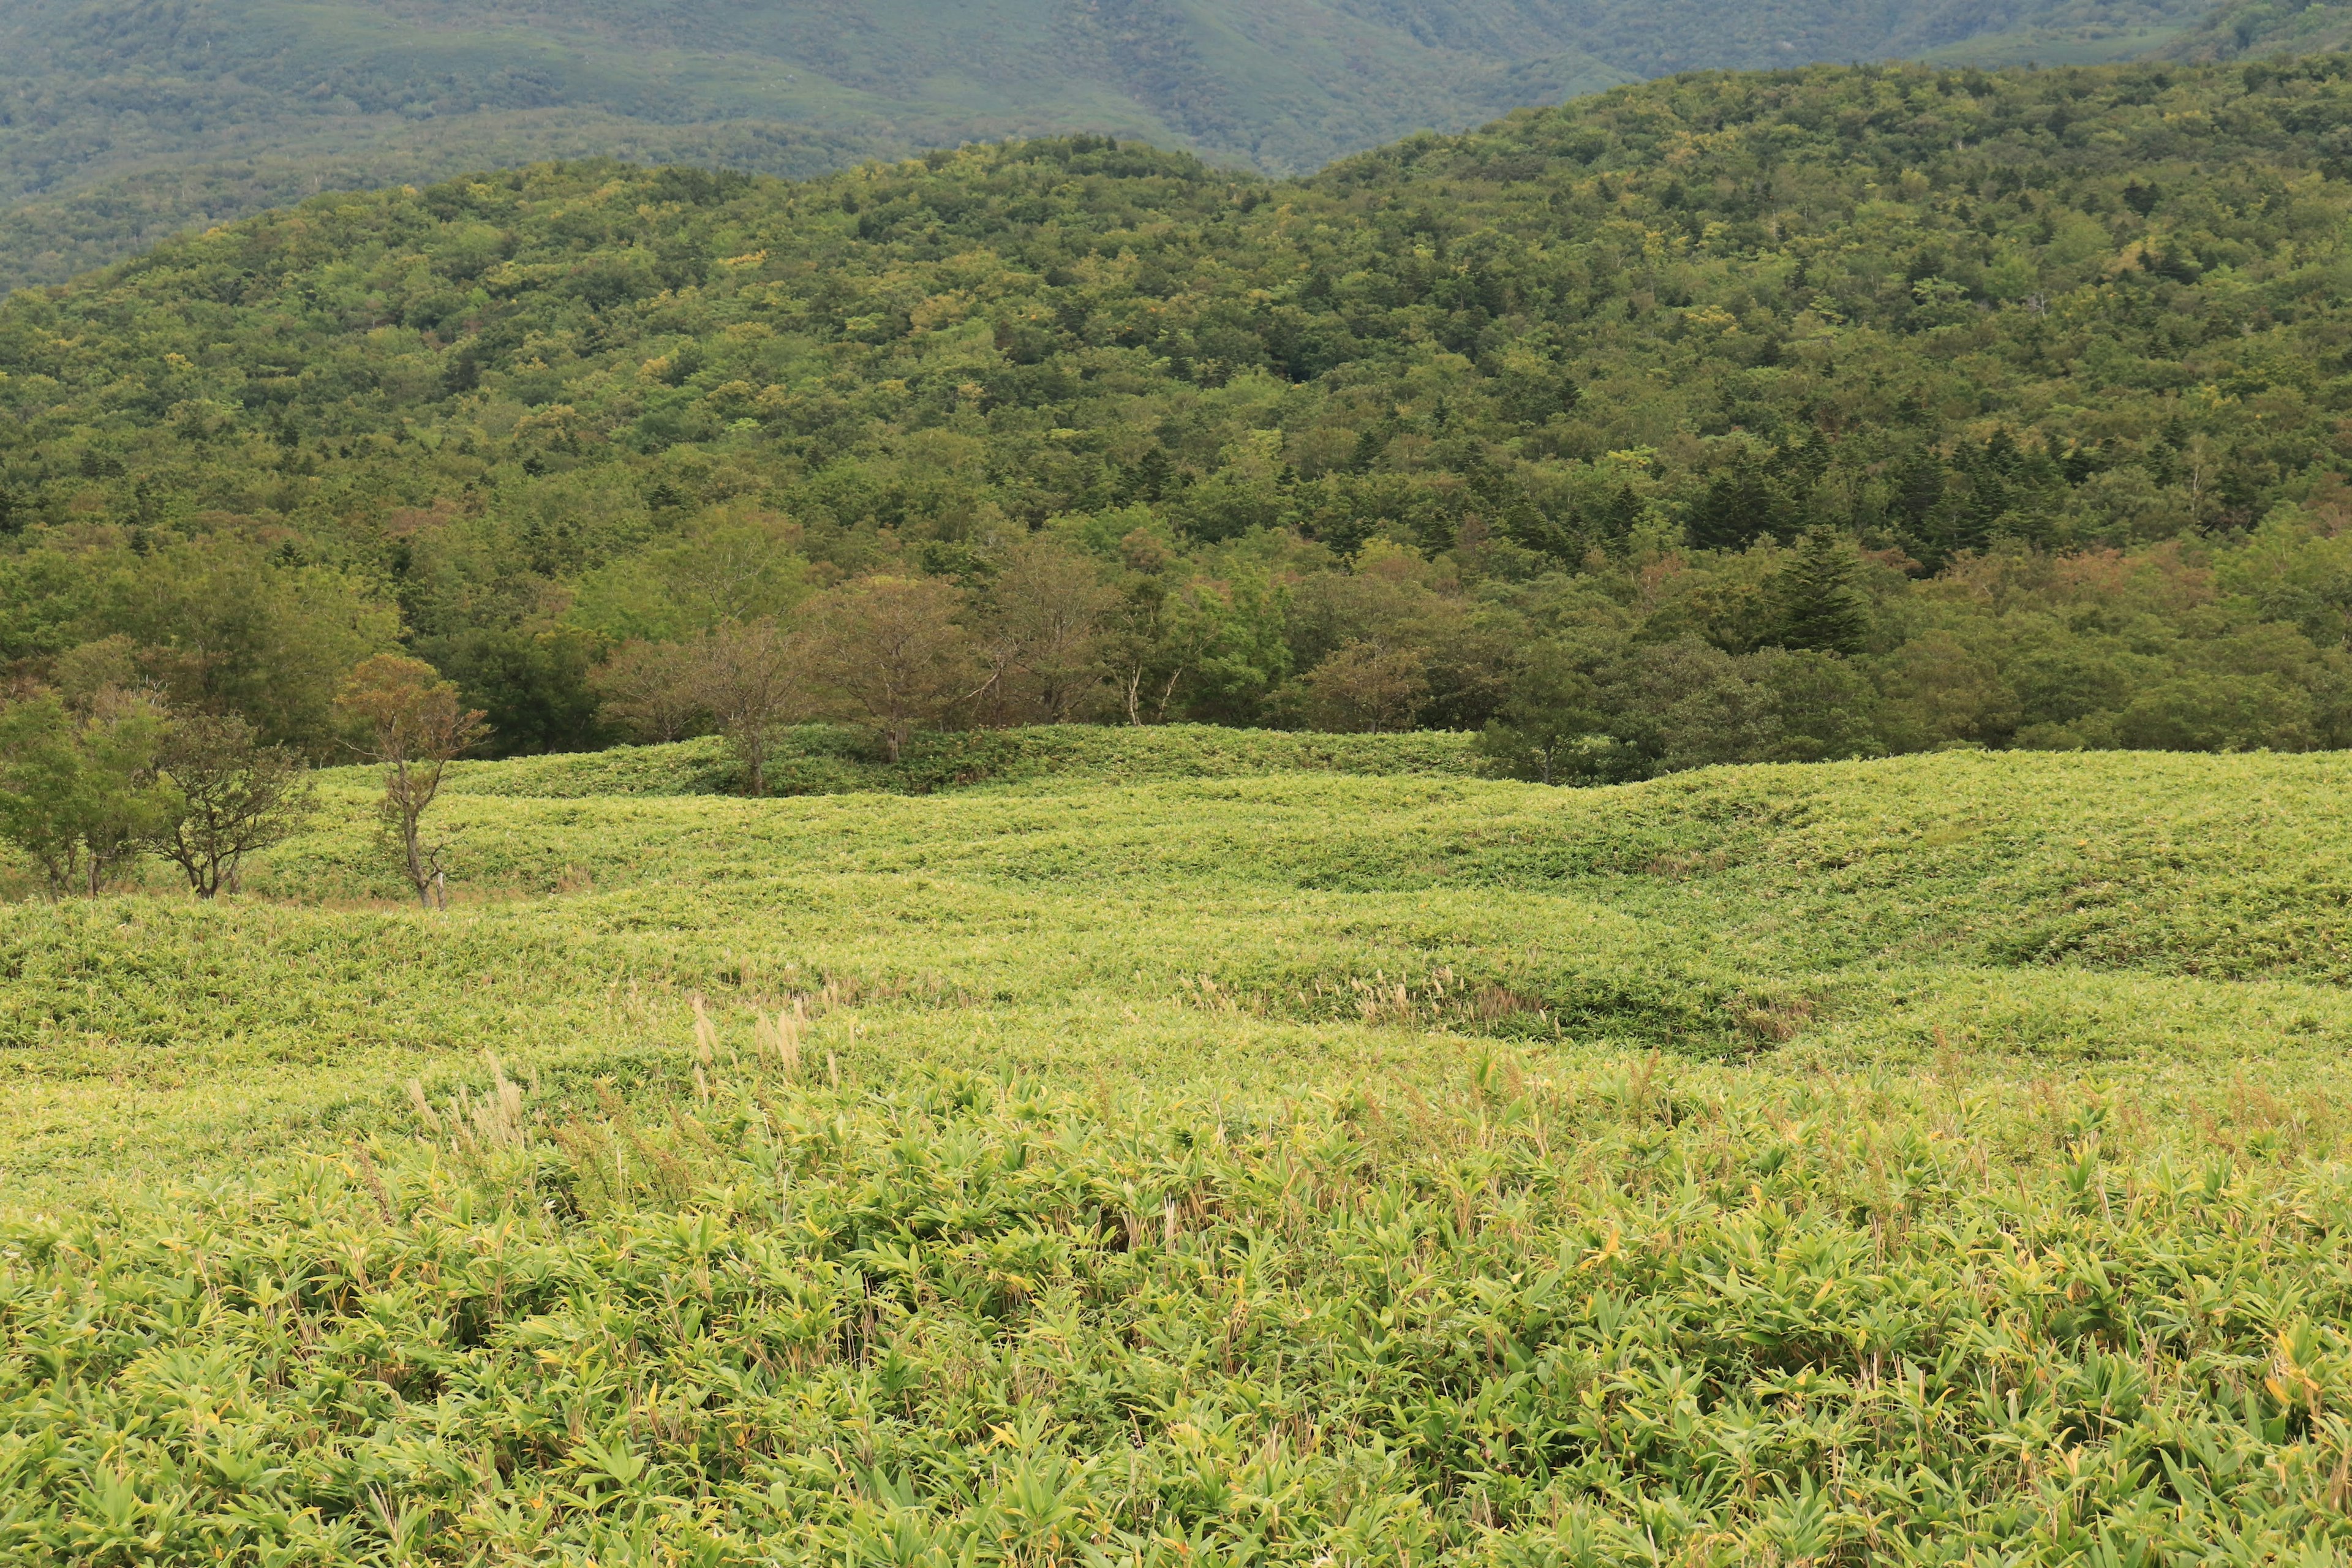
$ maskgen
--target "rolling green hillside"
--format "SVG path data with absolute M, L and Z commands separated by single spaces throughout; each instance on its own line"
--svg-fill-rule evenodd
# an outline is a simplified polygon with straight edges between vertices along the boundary
M 594 155 L 808 175 L 857 160 L 1014 135 L 1107 132 L 1277 174 L 1298 173 L 1423 127 L 1456 130 L 1517 109 L 1674 71 L 1920 55 L 1960 60 L 2081 62 L 2141 54 L 2204 11 L 2202 0 L 2010 0 L 1996 5 L 1889 0 L 1757 0 L 1733 6 L 1483 0 L 961 0 L 950 4 L 677 0 L 645 6 L 609 0 L 23 0 L 0 17 L 0 44 L 16 64 L 0 103 L 0 287 L 59 279 L 165 237 L 329 189 L 435 181 L 473 168 Z
M 943 1049 L 972 1006 L 1029 1020 L 1129 1004 L 1228 1016 L 1244 1031 L 1379 1020 L 1478 1037 L 1737 1058 L 1762 1049 L 1821 1063 L 1919 1063 L 1945 1046 L 2053 1066 L 2176 1060 L 2192 1080 L 2214 1054 L 2295 1072 L 2352 1043 L 2346 922 L 2352 851 L 2329 804 L 2346 783 L 2343 758 L 1948 755 L 1859 764 L 1731 770 L 1583 793 L 1465 776 L 1436 737 L 1354 737 L 1326 746 L 1260 731 L 1015 731 L 992 778 L 883 795 L 884 777 L 840 777 L 793 801 L 711 798 L 698 745 L 470 765 L 454 773 L 442 811 L 457 836 L 460 909 L 445 922 L 414 921 L 366 825 L 367 770 L 329 773 L 326 822 L 255 868 L 247 902 L 192 908 L 169 896 L 0 906 L 7 973 L 0 1031 L 21 1103 L 0 1161 L 14 1181 L 63 1192 L 120 1152 L 161 1163 L 259 1151 L 327 1131 L 415 1072 L 460 1071 L 484 1049 L 551 1068 L 620 1051 L 697 992 L 746 1008 L 834 980 Z M 265 1070 L 277 1087 L 265 1104 L 236 1089 Z
M 1041 570 L 1088 607 L 1067 701 L 931 712 L 949 727 L 1084 717 L 1319 729 L 1492 729 L 1511 766 L 1590 783 L 1727 761 L 1796 761 L 1969 746 L 2298 751 L 2352 743 L 2345 380 L 2347 61 L 1984 72 L 1890 66 L 1677 78 L 1361 155 L 1308 181 L 1272 183 L 1100 137 L 980 147 L 798 184 L 585 163 L 310 202 L 0 308 L 0 658 L 27 681 L 94 658 L 126 660 L 184 707 L 232 707 L 288 744 L 334 755 L 333 683 L 362 656 L 402 646 L 458 680 L 508 752 L 587 750 L 623 735 L 596 684 L 624 647 L 688 646 L 719 624 L 821 610 L 876 574 L 928 579 L 976 658 Z
M 2206 60 L 2278 56 L 2342 49 L 2352 38 L 2352 8 L 2321 0 L 2232 0 L 2171 41 L 2165 52 L 2181 59 Z
M 638 793 L 688 752 L 479 764 L 441 808 L 462 832 L 457 909 L 428 916 L 388 896 L 361 777 L 331 780 L 324 820 L 216 906 L 149 894 L 0 909 L 0 1548 L 16 1561 L 594 1557 L 599 1562 L 1068 1561 L 1517 1563 L 1868 1560 L 2186 1563 L 2220 1539 L 2249 1562 L 2314 1563 L 2343 1546 L 2341 1403 L 2352 1394 L 2345 1112 L 2352 854 L 2343 758 L 1980 755 L 1734 770 L 1587 793 L 1426 773 L 1426 741 L 1375 737 L 1313 760 L 1288 736 L 1170 731 L 1016 736 L 1028 777 L 919 796 L 844 794 L 762 802 Z
M 1117 0 L 1104 6 L 1003 0 L 952 4 L 532 4 L 526 0 L 289 0 L 262 5 L 38 0 L 0 22 L 0 40 L 38 64 L 0 105 L 0 174 L 23 202 L 0 241 L 0 256 L 28 278 L 58 279 L 199 219 L 219 221 L 329 186 L 370 186 L 547 157 L 616 156 L 806 175 L 854 161 L 1014 135 L 1092 131 L 1194 148 L 1218 160 L 1293 173 L 1428 124 L 1473 124 L 1521 102 L 1554 100 L 1628 79 L 1512 5 L 1394 10 L 1302 0 L 1241 5 L 1216 0 Z

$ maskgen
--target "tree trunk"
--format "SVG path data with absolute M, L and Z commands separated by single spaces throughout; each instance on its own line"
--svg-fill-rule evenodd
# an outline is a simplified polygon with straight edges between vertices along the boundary
M 428 910 L 433 907 L 431 893 L 432 875 L 425 867 L 419 841 L 419 826 L 415 813 L 404 809 L 403 823 L 404 851 L 408 878 L 418 897 L 422 907 Z

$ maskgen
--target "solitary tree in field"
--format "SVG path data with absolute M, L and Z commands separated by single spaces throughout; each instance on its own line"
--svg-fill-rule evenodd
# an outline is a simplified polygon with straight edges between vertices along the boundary
M 447 763 L 479 742 L 489 733 L 482 711 L 463 709 L 455 687 L 422 660 L 380 653 L 354 668 L 337 699 L 337 709 L 362 733 L 357 749 L 384 768 L 384 795 L 378 808 L 387 843 L 401 870 L 424 907 L 446 906 L 446 840 L 426 842 L 421 822 L 436 799 Z
M 190 715 L 174 718 L 164 735 L 159 756 L 160 773 L 173 792 L 173 805 L 155 839 L 159 851 L 180 867 L 198 898 L 214 899 L 226 886 L 234 889 L 245 856 L 281 842 L 300 830 L 315 808 L 315 795 L 303 762 L 285 747 L 260 745 L 250 725 L 235 715 Z
M 816 604 L 811 617 L 811 647 L 814 674 L 834 694 L 840 712 L 869 722 L 881 736 L 888 760 L 895 763 L 917 729 L 939 722 L 954 705 L 977 694 L 978 667 L 971 639 L 960 623 L 965 602 L 956 586 L 938 580 L 873 576 L 835 590 Z

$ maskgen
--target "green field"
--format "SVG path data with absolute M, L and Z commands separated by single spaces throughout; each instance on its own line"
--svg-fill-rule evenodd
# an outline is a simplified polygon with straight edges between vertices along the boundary
M 0 907 L 0 1562 L 315 1563 L 2334 1563 L 2352 1542 L 2352 1258 L 2345 1112 L 2352 850 L 2344 756 L 1946 753 L 1866 763 L 1719 769 L 1587 792 L 1479 779 L 1460 740 L 1171 731 L 1049 731 L 937 744 L 892 773 L 811 731 L 792 751 L 793 797 L 733 799 L 708 744 L 461 767 L 439 809 L 462 830 L 457 906 L 430 916 L 401 904 L 367 837 L 365 775 L 329 774 L 324 817 L 215 908 L 155 892 Z

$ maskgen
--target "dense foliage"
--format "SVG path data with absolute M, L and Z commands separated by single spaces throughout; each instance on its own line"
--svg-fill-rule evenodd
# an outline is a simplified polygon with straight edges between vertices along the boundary
M 268 6 L 224 0 L 19 0 L 0 15 L 0 44 L 16 68 L 0 87 L 0 288 L 63 279 L 189 226 L 228 220 L 328 189 L 436 180 L 473 168 L 589 155 L 718 164 L 798 177 L 851 162 L 1017 134 L 1106 132 L 1192 149 L 1220 162 L 1294 174 L 1425 126 L 1456 130 L 1513 108 L 1691 68 L 1749 68 L 1931 53 L 1960 61 L 2081 63 L 2141 55 L 2207 9 L 2209 0 L 1906 0 L 1861 6 L 1824 0 L 1748 0 L 1737 6 L 1595 0 L 1573 7 L 1527 0 L 1011 0 L 944 7 L 914 0 L 673 0 L 653 6 L 599 0 L 315 0 Z
M 477 1161 L 435 1166 L 396 1141 L 249 1196 L 117 1226 L 11 1225 L 0 1404 L 12 1502 L 0 1547 L 16 1560 L 469 1561 L 592 1554 L 602 1563 L 1234 1563 L 1953 1562 L 1990 1548 L 2013 1563 L 2195 1563 L 2218 1540 L 2246 1562 L 2318 1563 L 2345 1546 L 2342 1397 L 2352 1376 L 2341 1175 L 2262 1163 L 2113 1158 L 2101 1144 L 2115 1105 L 2087 1097 L 2050 1127 L 1977 1093 L 1953 1108 L 1852 1089 L 1709 1091 L 1643 1071 L 1536 1081 L 1492 1066 L 1435 1110 L 1343 1091 L 1296 1108 L 1094 1100 L 950 1076 L 866 1095 L 800 1090 L 738 1068 L 677 1129 L 646 1133 L 627 1114 L 532 1127 L 520 1109 L 446 1110 Z
M 235 707 L 273 738 L 327 751 L 332 685 L 358 657 L 399 642 L 456 679 L 510 750 L 573 748 L 604 739 L 592 672 L 624 644 L 684 641 L 877 574 L 940 578 L 973 658 L 1049 584 L 1078 584 L 1096 710 L 1108 716 L 1366 728 L 1494 726 L 1497 760 L 1530 773 L 1604 779 L 1738 757 L 1797 759 L 1950 745 L 2305 748 L 2346 741 L 2352 569 L 2342 495 L 2347 61 L 1983 73 L 1893 67 L 1677 79 L 1365 156 L 1307 183 L 1272 185 L 1098 138 L 982 147 L 803 184 L 587 164 L 310 203 L 0 307 L 0 651 L 29 676 L 90 638 L 127 636 L 182 707 Z
M 458 765 L 440 809 L 460 825 L 457 908 L 421 915 L 368 841 L 373 771 L 325 781 L 319 830 L 269 852 L 246 898 L 0 906 L 0 1160 L 16 1208 L 0 1218 L 0 1557 L 15 1562 L 1192 1563 L 1733 1563 L 1859 1561 L 2319 1564 L 2346 1546 L 2346 900 L 2352 880 L 2342 758 L 1949 756 L 1709 773 L 1580 794 L 1431 773 L 1436 737 L 1290 737 L 1171 727 L 998 736 L 1027 781 L 912 798 L 612 798 L 709 747 Z
M 2352 12 L 2336 0 L 2231 0 L 2167 45 L 2167 52 L 2188 59 L 2222 59 L 2339 50 L 2352 38 Z
M 1194 148 L 1223 161 L 1293 173 L 1428 125 L 1467 126 L 1523 102 L 1548 101 L 1630 79 L 1576 47 L 1577 29 L 1551 5 L 1461 0 L 1406 7 L 1374 0 L 1124 0 L 1083 6 L 1037 0 L 945 7 L 907 0 L 688 1 L 649 6 L 603 0 L 339 0 L 275 7 L 207 0 L 25 0 L 0 16 L 0 40 L 19 68 L 0 89 L 0 201 L 24 203 L 0 219 L 0 288 L 66 278 L 193 225 L 228 220 L 320 191 L 444 178 L 472 168 L 591 155 L 732 166 L 798 177 L 854 161 L 1020 133 L 1106 132 Z

